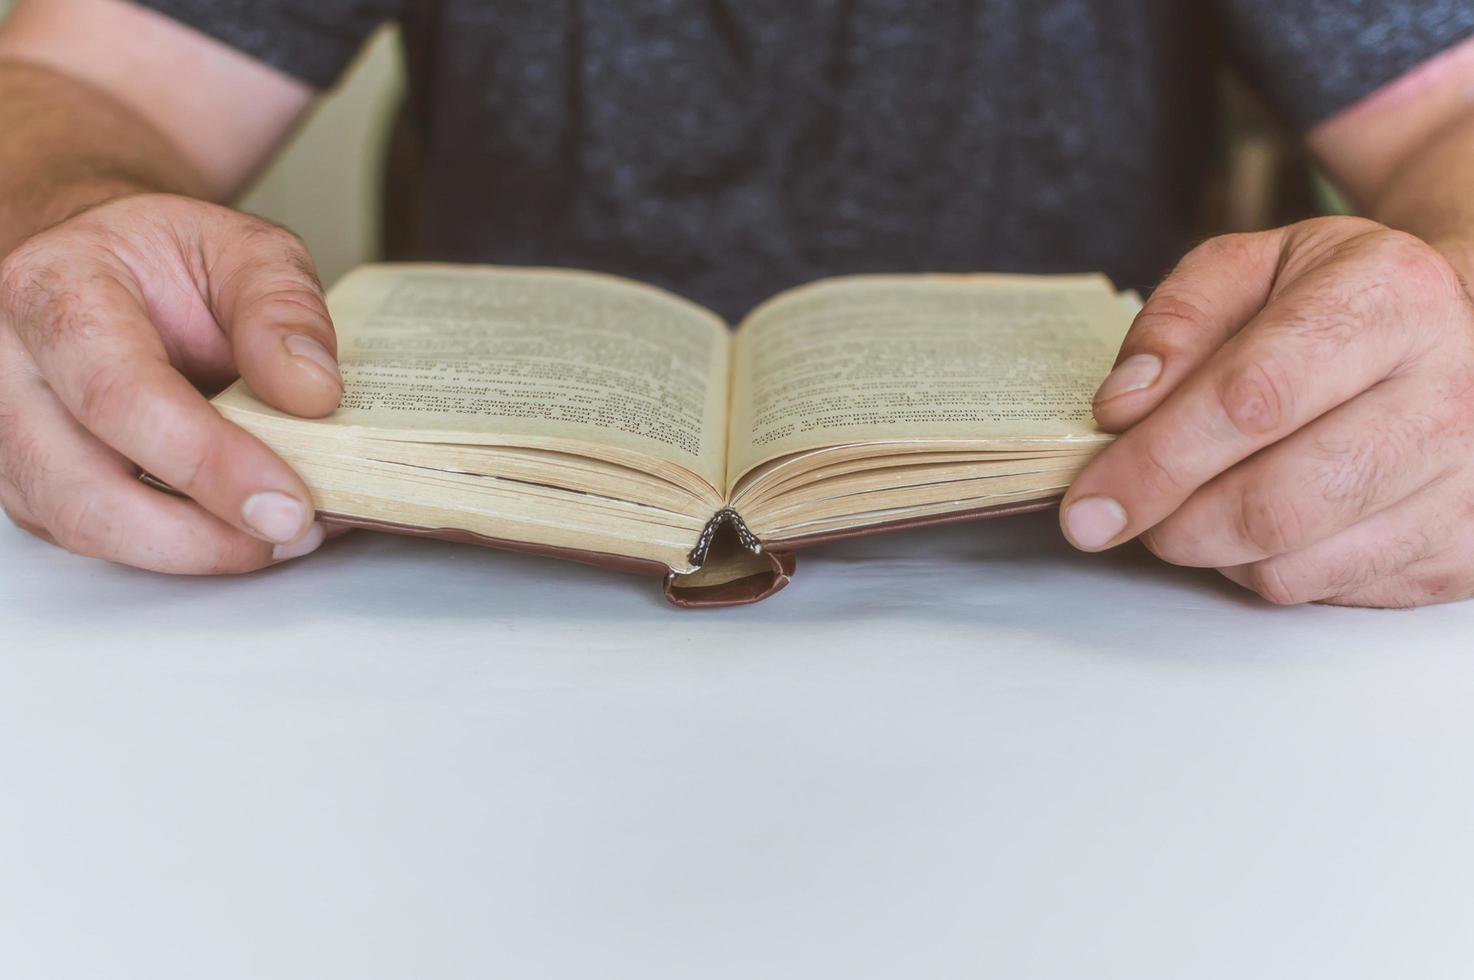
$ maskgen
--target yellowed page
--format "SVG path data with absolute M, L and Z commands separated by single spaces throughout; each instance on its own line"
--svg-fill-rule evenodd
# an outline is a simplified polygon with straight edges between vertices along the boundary
M 627 460 L 631 454 L 669 461 L 720 489 L 724 474 L 729 337 L 725 324 L 712 313 L 663 290 L 611 276 L 555 270 L 441 265 L 375 265 L 358 268 L 330 292 L 329 303 L 338 333 L 345 392 L 341 408 L 328 419 L 301 424 L 317 427 L 360 427 L 406 439 L 590 450 L 606 458 Z M 238 384 L 215 400 L 229 417 L 251 414 L 286 420 Z
M 361 447 L 351 442 L 341 454 L 287 444 L 276 447 L 282 458 L 308 481 L 319 512 L 432 528 L 455 528 L 491 537 L 659 561 L 679 571 L 690 571 L 689 553 L 710 513 L 697 517 L 544 482 L 545 477 L 525 481 L 437 467 L 411 466 L 357 452 Z
M 1041 277 L 981 276 L 861 276 L 822 281 L 781 295 L 752 313 L 737 331 L 727 481 L 730 488 L 751 468 L 783 455 L 850 443 L 891 440 L 997 440 L 1021 448 L 1030 444 L 1106 441 L 1089 412 L 1093 391 L 1107 373 L 1132 318 L 1131 309 L 1102 276 Z

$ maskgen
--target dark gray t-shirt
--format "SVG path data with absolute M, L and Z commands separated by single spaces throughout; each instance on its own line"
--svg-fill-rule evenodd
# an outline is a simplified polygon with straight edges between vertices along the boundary
M 1222 59 L 1235 62 L 1290 124 L 1304 129 L 1474 32 L 1471 0 L 538 0 L 143 0 L 150 5 L 316 86 L 331 85 L 371 30 L 390 18 L 402 23 L 411 74 L 407 118 L 423 157 L 414 194 L 419 258 L 568 265 L 622 273 L 669 286 L 734 318 L 778 289 L 824 275 L 876 270 L 1108 271 L 1121 285 L 1146 286 L 1188 245 L 1216 127 L 1213 76 Z

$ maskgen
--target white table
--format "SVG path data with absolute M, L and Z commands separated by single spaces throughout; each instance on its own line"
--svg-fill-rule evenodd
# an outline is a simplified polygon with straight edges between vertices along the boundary
M 1474 975 L 1474 603 L 1407 612 L 1267 607 L 1209 574 L 1168 569 L 1139 551 L 1091 558 L 1068 552 L 1048 515 L 848 543 L 803 556 L 794 585 L 762 606 L 700 613 L 667 609 L 651 582 L 552 561 L 360 533 L 294 565 L 239 579 L 168 579 L 66 555 L 0 525 L 0 976 L 30 978 L 819 978 L 1467 978 Z

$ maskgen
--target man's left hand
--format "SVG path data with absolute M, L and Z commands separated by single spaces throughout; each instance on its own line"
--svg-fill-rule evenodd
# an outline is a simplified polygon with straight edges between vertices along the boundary
M 1116 367 L 1095 397 L 1095 415 L 1104 429 L 1123 433 L 1075 480 L 1062 505 L 1062 527 L 1074 546 L 1095 552 L 1139 536 L 1158 557 L 1179 565 L 1210 567 L 1275 603 L 1325 602 L 1369 606 L 1410 606 L 1474 596 L 1474 299 L 1443 251 L 1417 238 L 1359 218 L 1321 218 L 1278 230 L 1212 239 L 1189 254 L 1151 296 L 1126 337 Z

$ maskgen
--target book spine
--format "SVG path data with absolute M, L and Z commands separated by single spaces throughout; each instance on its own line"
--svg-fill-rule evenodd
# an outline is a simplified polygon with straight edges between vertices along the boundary
M 688 555 L 688 560 L 698 568 L 704 565 L 713 542 L 724 525 L 731 525 L 741 545 L 753 554 L 763 554 L 763 545 L 750 530 L 737 512 L 730 508 L 723 508 L 714 514 L 704 527 L 695 545 Z

